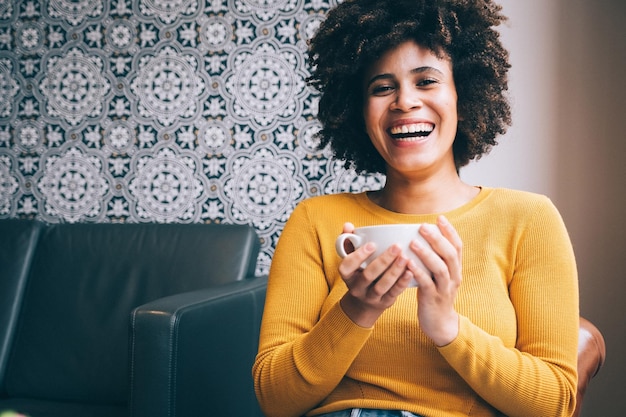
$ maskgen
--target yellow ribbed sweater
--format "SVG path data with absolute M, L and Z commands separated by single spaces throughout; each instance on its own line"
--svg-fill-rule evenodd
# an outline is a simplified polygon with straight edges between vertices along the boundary
M 421 332 L 417 317 L 417 288 L 408 288 L 379 319 L 373 328 L 363 328 L 353 323 L 342 311 L 338 302 L 347 289 L 337 271 L 340 260 L 333 244 L 345 221 L 352 222 L 356 227 L 384 223 L 435 223 L 437 215 L 412 215 L 390 212 L 372 203 L 365 194 L 343 194 L 315 197 L 302 202 L 295 208 L 280 237 L 271 266 L 258 355 L 253 368 L 254 384 L 261 406 L 268 417 L 314 415 L 353 407 L 406 410 L 428 417 L 477 416 L 565 417 L 570 415 L 575 406 L 578 326 L 578 282 L 573 250 L 561 217 L 548 198 L 531 193 L 502 189 L 483 188 L 477 197 L 465 205 L 445 214 L 463 239 L 463 280 L 455 305 L 461 317 L 459 336 L 449 345 L 438 348 Z

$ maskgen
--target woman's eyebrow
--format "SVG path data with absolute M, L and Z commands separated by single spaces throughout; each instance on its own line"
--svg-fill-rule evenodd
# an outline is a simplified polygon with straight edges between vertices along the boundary
M 422 66 L 424 67 L 419 67 L 412 70 L 411 71 L 412 74 L 414 74 L 426 72 L 435 72 L 442 76 L 445 74 L 442 71 L 435 67 L 429 66 Z
M 434 67 L 430 66 L 421 66 L 423 67 L 418 67 L 411 70 L 411 74 L 418 74 L 428 72 L 435 72 L 441 76 L 444 75 L 442 71 Z M 393 79 L 394 75 L 390 73 L 381 73 L 383 74 L 378 74 L 374 76 L 368 81 L 367 86 L 369 87 L 373 83 L 377 81 L 382 79 L 384 80 Z

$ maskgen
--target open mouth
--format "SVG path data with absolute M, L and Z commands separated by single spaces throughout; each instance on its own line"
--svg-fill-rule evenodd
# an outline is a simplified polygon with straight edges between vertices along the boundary
M 388 130 L 392 138 L 396 140 L 416 140 L 428 136 L 434 129 L 434 125 L 430 123 L 422 122 L 421 123 L 405 124 L 393 127 Z

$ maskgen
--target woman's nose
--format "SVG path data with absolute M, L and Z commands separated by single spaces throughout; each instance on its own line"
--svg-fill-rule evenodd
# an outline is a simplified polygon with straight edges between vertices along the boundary
M 391 109 L 394 110 L 404 111 L 408 111 L 422 106 L 422 100 L 419 92 L 409 88 L 399 88 L 396 93 L 395 99 L 392 103 Z

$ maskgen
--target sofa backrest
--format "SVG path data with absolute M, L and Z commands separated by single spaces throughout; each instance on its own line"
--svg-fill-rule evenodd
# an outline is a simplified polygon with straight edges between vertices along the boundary
M 9 396 L 120 405 L 128 400 L 128 335 L 130 311 L 141 304 L 165 296 L 243 279 L 253 275 L 260 242 L 253 229 L 247 226 L 190 224 L 61 224 L 47 226 L 41 231 L 30 268 L 5 380 L 5 389 Z

